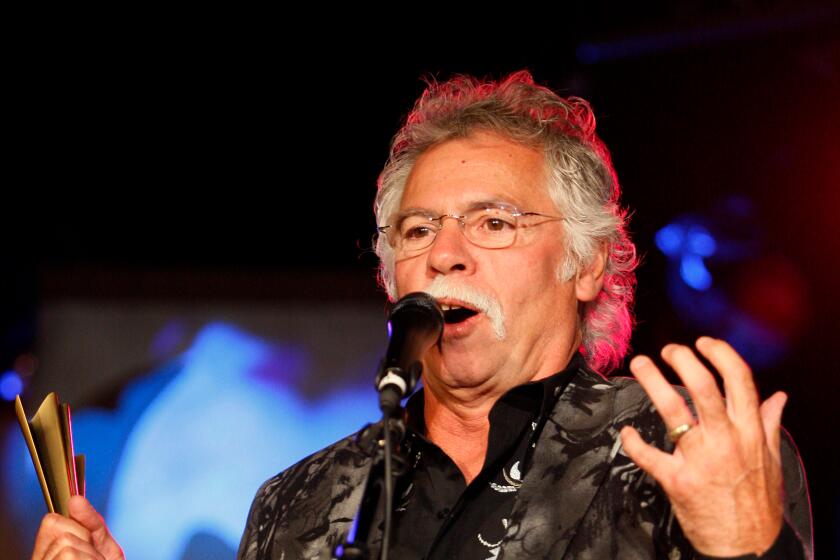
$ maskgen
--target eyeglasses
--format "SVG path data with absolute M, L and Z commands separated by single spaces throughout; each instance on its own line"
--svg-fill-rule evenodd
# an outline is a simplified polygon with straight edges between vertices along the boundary
M 463 215 L 453 214 L 446 214 L 436 217 L 417 212 L 398 216 L 392 224 L 378 227 L 378 231 L 386 235 L 390 244 L 397 253 L 398 258 L 418 255 L 430 247 L 433 243 L 438 232 L 442 229 L 444 219 L 451 218 L 457 220 L 465 237 L 472 243 L 482 248 L 497 249 L 505 248 L 514 244 L 518 230 L 563 218 L 532 212 L 523 212 L 513 207 L 501 204 L 485 204 L 468 209 Z M 534 223 L 527 223 L 530 217 L 541 217 L 547 219 Z

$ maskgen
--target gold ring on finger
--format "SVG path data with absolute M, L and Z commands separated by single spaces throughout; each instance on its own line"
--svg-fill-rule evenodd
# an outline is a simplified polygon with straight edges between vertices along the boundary
M 677 426 L 668 432 L 668 436 L 671 441 L 675 443 L 689 431 L 693 428 L 693 424 L 689 423 L 684 423 Z

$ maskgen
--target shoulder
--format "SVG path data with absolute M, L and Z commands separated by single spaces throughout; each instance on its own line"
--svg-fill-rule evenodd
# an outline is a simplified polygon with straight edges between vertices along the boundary
M 306 494 L 310 497 L 312 489 L 322 486 L 332 486 L 335 473 L 343 467 L 357 468 L 367 461 L 367 457 L 356 445 L 357 434 L 352 434 L 305 458 L 275 475 L 264 482 L 257 491 L 255 499 L 264 505 L 278 502 L 293 503 L 301 498 L 303 490 L 307 490 Z
M 616 404 L 618 408 L 652 408 L 653 405 L 649 397 L 641 385 L 635 378 L 627 376 L 614 376 L 607 378 L 607 382 L 615 386 L 617 393 Z M 693 410 L 693 405 L 688 391 L 685 387 L 677 385 L 671 385 L 686 401 Z
M 594 404 L 611 407 L 616 418 L 637 414 L 649 414 L 655 411 L 653 404 L 645 391 L 635 378 L 624 376 L 612 376 L 608 377 L 584 367 L 580 369 L 568 388 L 570 392 L 569 400 L 582 404 Z M 683 387 L 673 386 L 687 401 L 689 398 L 687 390 Z
M 631 426 L 637 429 L 645 440 L 663 449 L 669 450 L 673 447 L 667 436 L 667 430 L 649 396 L 635 378 L 623 376 L 613 376 L 607 377 L 583 367 L 570 385 L 571 392 L 569 399 L 573 405 L 590 410 L 592 414 L 597 414 L 599 409 L 610 418 L 607 422 L 616 438 L 623 426 Z M 674 386 L 675 390 L 684 398 L 693 412 L 693 405 L 687 390 L 680 386 Z
M 342 517 L 354 491 L 360 488 L 367 470 L 368 457 L 356 443 L 357 434 L 353 434 L 305 458 L 265 481 L 258 489 L 252 503 L 240 545 L 238 559 L 262 558 L 271 549 L 295 551 L 291 556 L 298 557 L 307 543 L 320 542 L 330 537 L 330 522 L 336 518 Z

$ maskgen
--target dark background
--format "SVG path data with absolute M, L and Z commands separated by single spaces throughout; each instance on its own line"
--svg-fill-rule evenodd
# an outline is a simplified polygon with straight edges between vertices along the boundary
M 817 549 L 824 558 L 838 552 L 838 471 L 835 396 L 839 387 L 836 324 L 840 267 L 840 26 L 836 2 L 656 2 L 629 10 L 595 2 L 560 13 L 511 14 L 505 26 L 425 12 L 409 20 L 375 25 L 350 24 L 362 15 L 332 12 L 317 19 L 278 13 L 124 14 L 101 23 L 30 22 L 12 46 L 4 71 L 6 159 L 0 228 L 0 369 L 10 369 L 18 356 L 38 349 L 37 308 L 51 298 L 152 298 L 267 301 L 384 300 L 374 281 L 372 197 L 391 136 L 424 86 L 421 76 L 447 77 L 456 72 L 496 77 L 526 67 L 541 83 L 591 100 L 633 213 L 632 230 L 644 259 L 639 278 L 635 350 L 654 353 L 667 341 L 689 342 L 698 333 L 678 319 L 665 298 L 665 260 L 652 241 L 657 230 L 681 214 L 710 210 L 724 195 L 739 194 L 752 199 L 764 246 L 794 265 L 803 282 L 788 354 L 779 364 L 756 372 L 764 396 L 783 388 L 791 397 L 784 421 L 799 445 L 811 484 Z M 768 273 L 758 266 L 744 272 L 757 277 Z

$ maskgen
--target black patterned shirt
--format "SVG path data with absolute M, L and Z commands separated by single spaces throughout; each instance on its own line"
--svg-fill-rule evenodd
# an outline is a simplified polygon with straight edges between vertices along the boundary
M 564 370 L 547 378 L 511 389 L 494 404 L 489 415 L 490 428 L 485 462 L 478 476 L 468 485 L 456 464 L 437 446 L 424 436 L 423 390 L 416 392 L 407 403 L 406 455 L 412 468 L 397 484 L 391 555 L 395 558 L 451 558 L 484 560 L 496 558 L 522 478 L 527 470 L 539 434 L 558 397 L 572 377 L 583 365 L 583 358 L 577 353 Z

